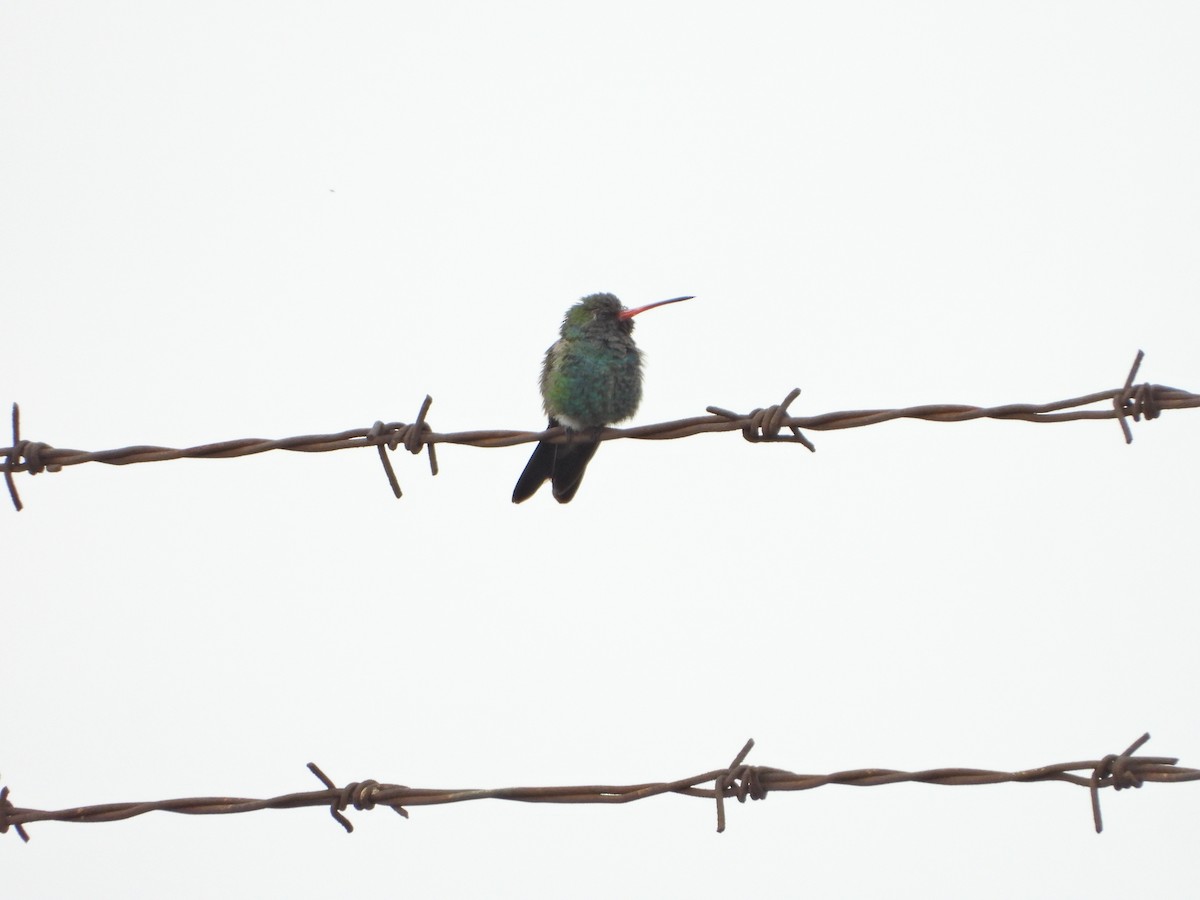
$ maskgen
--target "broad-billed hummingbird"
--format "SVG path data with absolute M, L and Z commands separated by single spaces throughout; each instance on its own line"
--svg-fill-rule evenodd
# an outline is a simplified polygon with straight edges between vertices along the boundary
M 635 415 L 642 393 L 642 357 L 632 338 L 633 317 L 649 309 L 693 298 L 679 297 L 628 310 L 613 294 L 601 293 L 586 296 L 567 311 L 560 329 L 561 337 L 547 350 L 541 374 L 540 387 L 550 429 L 561 425 L 572 431 L 596 430 Z M 600 443 L 596 439 L 562 444 L 539 442 L 516 485 L 511 499 L 517 504 L 531 497 L 547 479 L 551 481 L 554 499 L 565 504 L 575 496 L 586 468 Z

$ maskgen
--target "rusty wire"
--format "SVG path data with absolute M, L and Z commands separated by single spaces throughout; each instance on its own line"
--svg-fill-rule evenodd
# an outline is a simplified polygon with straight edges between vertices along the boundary
M 744 414 L 713 406 L 706 407 L 710 415 L 621 429 L 606 428 L 585 437 L 604 441 L 625 438 L 664 441 L 702 433 L 740 431 L 749 442 L 792 442 L 816 450 L 801 429 L 821 431 L 860 427 L 902 418 L 942 422 L 958 422 L 984 418 L 1044 423 L 1117 418 L 1127 443 L 1133 442 L 1128 420 L 1156 419 L 1163 410 L 1200 407 L 1200 395 L 1169 386 L 1133 383 L 1144 355 L 1140 349 L 1122 387 L 1044 404 L 1016 403 L 990 407 L 949 404 L 922 405 L 899 409 L 875 409 L 840 411 L 801 417 L 789 415 L 788 408 L 801 392 L 794 388 L 781 403 Z M 13 404 L 12 446 L 0 449 L 6 483 L 15 509 L 23 508 L 12 475 L 17 472 L 38 473 L 91 462 L 119 465 L 191 458 L 231 458 L 278 450 L 318 452 L 376 446 L 394 496 L 403 496 L 386 450 L 402 446 L 415 455 L 428 446 L 431 474 L 438 474 L 435 444 L 443 443 L 490 448 L 540 441 L 567 443 L 581 438 L 560 427 L 543 431 L 482 430 L 446 433 L 434 432 L 425 420 L 433 399 L 427 395 L 414 423 L 376 421 L 371 428 L 271 440 L 248 438 L 181 448 L 142 445 L 98 451 L 64 449 L 20 438 L 19 408 Z M 1082 409 L 1100 403 L 1109 403 L 1105 409 Z
M 84 806 L 58 810 L 44 810 L 16 807 L 9 799 L 9 787 L 0 790 L 0 834 L 12 827 L 24 841 L 30 840 L 24 825 L 42 821 L 79 822 L 111 822 L 158 811 L 197 815 L 213 815 L 308 807 L 327 807 L 335 820 L 349 833 L 354 827 L 342 813 L 351 806 L 361 811 L 384 805 L 407 819 L 410 807 L 489 799 L 536 803 L 579 804 L 621 804 L 669 793 L 716 800 L 717 832 L 725 831 L 725 800 L 765 799 L 769 792 L 809 790 L 826 785 L 874 786 L 910 782 L 951 786 L 1062 781 L 1089 789 L 1095 831 L 1102 832 L 1099 789 L 1139 788 L 1146 782 L 1174 783 L 1200 780 L 1200 769 L 1178 767 L 1176 758 L 1133 755 L 1151 737 L 1146 733 L 1119 754 L 1109 754 L 1098 760 L 1068 762 L 1011 772 L 966 768 L 941 768 L 913 772 L 874 768 L 843 771 L 825 775 L 806 775 L 772 767 L 747 765 L 743 762 L 755 743 L 750 739 L 729 766 L 670 782 L 655 782 L 620 786 L 602 785 L 523 787 L 492 789 L 424 789 L 367 780 L 339 787 L 313 762 L 307 766 L 324 785 L 324 789 L 298 792 L 266 799 L 203 797 Z

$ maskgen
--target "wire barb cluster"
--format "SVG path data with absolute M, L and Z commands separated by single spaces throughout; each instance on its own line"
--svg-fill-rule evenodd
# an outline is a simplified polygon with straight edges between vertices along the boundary
M 43 458 L 43 452 L 54 450 L 47 444 L 20 439 L 20 413 L 18 404 L 14 403 L 12 407 L 11 425 L 12 431 L 12 446 L 2 451 L 6 457 L 3 468 L 6 485 L 15 509 L 19 512 L 23 507 L 12 476 L 14 471 L 27 471 L 32 476 L 44 471 L 56 472 L 61 470 L 61 465 L 46 462 Z
M 1140 349 L 1123 387 L 1045 404 L 1012 404 L 990 407 L 949 404 L 924 405 L 905 408 L 840 411 L 802 417 L 789 415 L 788 408 L 801 392 L 794 388 L 780 404 L 742 414 L 714 406 L 706 408 L 709 415 L 623 429 L 605 428 L 594 436 L 602 441 L 619 439 L 668 440 L 704 433 L 740 431 L 749 442 L 792 442 L 816 450 L 801 430 L 834 430 L 866 426 L 902 418 L 953 423 L 984 418 L 1044 423 L 1117 418 L 1128 444 L 1133 440 L 1128 420 L 1156 419 L 1163 410 L 1200 407 L 1200 394 L 1156 384 L 1133 384 L 1144 355 Z M 183 448 L 140 445 L 100 451 L 62 449 L 20 438 L 18 406 L 13 404 L 13 446 L 0 449 L 2 468 L 13 505 L 19 511 L 23 508 L 12 475 L 17 472 L 38 473 L 91 462 L 120 465 L 190 458 L 230 458 L 272 451 L 321 452 L 375 446 L 395 497 L 403 495 L 386 451 L 402 446 L 415 455 L 428 447 L 431 473 L 438 474 L 435 445 L 445 443 L 487 448 L 505 447 L 538 441 L 568 443 L 576 438 L 562 426 L 540 432 L 495 430 L 437 433 L 425 421 L 433 399 L 427 395 L 414 423 L 376 421 L 371 428 L 271 440 L 248 438 Z M 1107 401 L 1110 409 L 1083 409 Z M 780 434 L 786 427 L 792 434 Z
M 351 806 L 360 811 L 384 805 L 408 819 L 408 807 L 488 799 L 541 803 L 578 804 L 620 804 L 668 793 L 711 799 L 716 802 L 717 832 L 726 830 L 725 800 L 762 800 L 772 791 L 804 791 L 832 784 L 871 786 L 909 782 L 951 786 L 1058 781 L 1084 786 L 1090 791 L 1095 832 L 1102 832 L 1099 798 L 1101 788 L 1139 788 L 1146 782 L 1174 783 L 1200 780 L 1200 769 L 1178 767 L 1176 758 L 1135 756 L 1136 751 L 1150 739 L 1146 733 L 1120 754 L 1110 754 L 1098 760 L 1070 762 L 1011 772 L 965 768 L 941 768 L 913 772 L 885 769 L 856 769 L 824 775 L 806 775 L 772 767 L 746 765 L 744 761 L 755 743 L 748 741 L 729 766 L 679 780 L 619 786 L 604 785 L 525 787 L 490 789 L 423 789 L 368 780 L 339 787 L 312 762 L 307 767 L 324 785 L 323 789 L 289 794 L 267 799 L 206 797 L 84 806 L 58 810 L 44 810 L 15 807 L 9 799 L 9 787 L 0 790 L 0 834 L 12 827 L 25 842 L 30 839 L 23 825 L 37 821 L 104 822 L 123 820 L 155 811 L 199 815 L 246 813 L 260 810 L 325 807 L 348 833 L 354 826 L 342 813 Z

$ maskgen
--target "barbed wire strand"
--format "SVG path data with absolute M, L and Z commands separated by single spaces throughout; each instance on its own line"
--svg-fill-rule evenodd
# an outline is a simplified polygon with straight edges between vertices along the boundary
M 781 403 L 742 414 L 715 406 L 706 407 L 710 415 L 621 429 L 607 428 L 581 436 L 559 427 L 543 431 L 481 430 L 447 433 L 434 432 L 425 420 L 433 400 L 427 394 L 414 423 L 376 421 L 371 428 L 270 440 L 247 438 L 181 448 L 141 445 L 98 451 L 56 448 L 48 444 L 20 439 L 19 406 L 13 403 L 12 447 L 0 448 L 6 484 L 15 509 L 23 507 L 12 476 L 15 472 L 39 473 L 92 462 L 121 465 L 191 458 L 233 458 L 277 450 L 320 452 L 376 446 L 391 489 L 398 499 L 403 494 L 386 451 L 403 447 L 415 455 L 428 447 L 431 475 L 439 472 L 434 446 L 443 443 L 487 448 L 506 447 L 537 441 L 568 443 L 582 439 L 614 440 L 618 439 L 669 440 L 705 433 L 740 431 L 748 442 L 796 442 L 815 452 L 815 446 L 800 430 L 835 430 L 867 426 L 902 418 L 942 422 L 959 422 L 983 418 L 1044 423 L 1118 418 L 1127 444 L 1133 441 L 1128 420 L 1155 419 L 1165 410 L 1200 407 L 1200 394 L 1158 384 L 1133 384 L 1144 355 L 1140 349 L 1122 387 L 1044 404 L 1017 403 L 986 407 L 952 404 L 930 404 L 897 409 L 848 410 L 809 416 L 789 416 L 788 408 L 801 392 L 794 388 Z M 1109 409 L 1081 409 L 1107 401 Z
M 425 789 L 366 780 L 338 787 L 314 762 L 307 765 L 325 789 L 293 793 L 267 799 L 200 797 L 142 802 L 114 803 L 49 810 L 16 807 L 11 802 L 7 785 L 0 792 L 0 834 L 12 827 L 24 842 L 30 840 L 24 825 L 44 821 L 92 823 L 118 821 L 158 811 L 195 815 L 216 815 L 308 807 L 327 807 L 335 820 L 349 833 L 354 826 L 342 813 L 351 806 L 360 811 L 384 805 L 407 819 L 410 807 L 447 804 L 486 799 L 559 804 L 621 804 L 669 793 L 715 800 L 718 834 L 726 828 L 725 801 L 731 798 L 740 801 L 765 799 L 769 792 L 802 791 L 833 784 L 869 787 L 908 782 L 954 786 L 1061 781 L 1089 789 L 1095 831 L 1103 831 L 1098 791 L 1105 788 L 1140 788 L 1147 782 L 1174 783 L 1200 780 L 1200 769 L 1179 767 L 1177 758 L 1134 756 L 1151 737 L 1146 733 L 1119 754 L 1109 754 L 1098 760 L 1067 762 L 1012 772 L 970 768 L 946 768 L 912 771 L 872 768 L 843 771 L 825 775 L 807 775 L 770 767 L 744 764 L 755 741 L 748 741 L 729 766 L 670 782 L 655 782 L 620 786 L 604 785 L 521 787 L 493 789 Z

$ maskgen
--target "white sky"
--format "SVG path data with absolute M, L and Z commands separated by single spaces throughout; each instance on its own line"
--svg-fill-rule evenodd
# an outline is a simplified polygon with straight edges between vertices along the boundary
M 1196 390 L 1200 382 L 1200 8 L 1191 3 L 75 3 L 11 1 L 0 7 L 0 403 L 21 402 L 25 437 L 82 450 L 326 432 L 413 418 L 428 391 L 436 430 L 541 427 L 537 372 L 564 310 L 581 295 L 606 289 L 632 305 L 687 293 L 699 299 L 640 317 L 636 334 L 649 359 L 640 423 L 776 402 L 798 385 L 797 414 L 934 402 L 1041 402 L 1118 386 L 1140 346 L 1144 379 Z M 18 480 L 27 511 L 0 513 L 4 579 L 0 777 L 17 805 L 44 808 L 198 795 L 265 796 L 318 787 L 303 765 L 315 760 L 335 779 L 462 787 L 670 780 L 722 765 L 753 735 L 751 762 L 815 773 L 866 766 L 1020 768 L 1114 753 L 1149 729 L 1147 752 L 1200 766 L 1194 573 L 1200 415 L 1185 410 L 1139 426 L 1128 448 L 1116 424 L 902 423 L 811 436 L 819 450 L 745 444 L 736 434 L 603 446 L 574 504 L 508 502 L 530 449 L 440 448 L 436 480 L 423 458 L 395 457 L 405 499 L 392 499 L 373 451 L 77 469 Z M 0 838 L 5 894 L 15 897 L 401 896 L 442 897 L 1176 897 L 1195 880 L 1197 785 L 1105 794 L 1106 833 L 1093 834 L 1086 791 L 1061 784 L 951 789 L 904 784 L 862 791 L 838 786 L 729 808 L 729 831 L 717 836 L 710 802 L 672 796 L 615 808 L 484 803 L 353 814 L 348 837 L 319 809 L 206 818 L 154 815 L 110 825 L 34 824 L 31 844 Z

